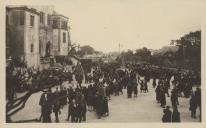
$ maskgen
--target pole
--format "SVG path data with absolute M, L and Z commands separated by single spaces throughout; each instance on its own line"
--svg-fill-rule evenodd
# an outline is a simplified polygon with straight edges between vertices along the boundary
M 120 53 L 120 42 L 119 44 L 119 55 Z

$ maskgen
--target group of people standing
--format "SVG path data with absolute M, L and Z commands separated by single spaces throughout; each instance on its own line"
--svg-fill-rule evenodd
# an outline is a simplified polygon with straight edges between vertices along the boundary
M 77 70 L 72 74 L 65 76 L 65 80 L 68 77 L 70 84 L 72 81 L 72 75 L 74 75 L 77 82 L 76 86 L 70 86 L 67 88 L 61 85 L 64 80 L 59 80 L 59 86 L 56 86 L 56 90 L 54 91 L 50 88 L 42 93 L 39 103 L 41 107 L 41 113 L 40 120 L 43 122 L 52 122 L 51 115 L 53 111 L 55 118 L 55 122 L 60 122 L 59 115 L 62 113 L 61 110 L 64 106 L 68 105 L 68 113 L 65 119 L 72 122 L 79 122 L 86 121 L 86 115 L 87 111 L 94 111 L 99 119 L 103 117 L 109 116 L 109 108 L 108 101 L 111 100 L 111 95 L 118 96 L 123 94 L 123 89 L 127 89 L 127 98 L 137 97 L 138 93 L 138 84 L 140 87 L 140 93 L 145 93 L 149 92 L 148 87 L 148 82 L 153 78 L 152 85 L 155 89 L 157 101 L 163 109 L 163 113 L 162 122 L 180 122 L 180 113 L 177 106 L 179 105 L 178 97 L 183 93 L 186 98 L 191 96 L 190 105 L 191 117 L 196 118 L 196 110 L 198 106 L 201 111 L 201 89 L 199 88 L 194 92 L 192 92 L 192 87 L 194 83 L 191 75 L 185 74 L 184 75 L 176 73 L 166 70 L 157 70 L 151 67 L 145 66 L 134 65 L 126 66 L 125 69 L 121 69 L 117 66 L 113 65 L 103 64 L 102 65 L 94 66 L 92 72 L 84 76 L 88 78 L 85 82 L 89 85 L 84 87 L 82 84 L 83 78 L 84 80 L 83 72 Z M 170 98 L 172 106 L 173 112 L 171 112 L 170 107 L 166 105 L 166 94 Z M 170 93 L 169 91 L 171 87 L 171 82 L 173 86 Z M 175 80 L 171 81 L 172 76 Z
M 39 120 L 43 122 L 52 122 L 51 117 L 52 112 L 54 113 L 55 117 L 55 122 L 59 122 L 59 116 L 61 113 L 61 108 L 62 110 L 64 106 L 68 104 L 68 115 L 66 120 L 69 121 L 71 118 L 71 122 L 79 122 L 86 121 L 86 112 L 87 110 L 86 105 L 86 100 L 83 91 L 83 89 L 78 87 L 75 90 L 71 87 L 66 89 L 61 86 L 60 87 L 60 91 L 58 87 L 56 87 L 56 89 L 53 93 L 51 88 L 47 91 L 42 94 L 40 98 L 39 104 L 41 107 L 41 115 Z
M 163 111 L 164 115 L 163 113 L 162 121 L 165 122 L 180 122 L 180 111 L 179 113 L 178 108 L 179 102 L 178 97 L 182 97 L 183 95 L 181 94 L 184 94 L 184 97 L 187 98 L 191 97 L 189 105 L 190 106 L 189 109 L 191 112 L 191 116 L 192 118 L 196 118 L 196 111 L 197 107 L 199 107 L 200 113 L 200 121 L 201 119 L 201 89 L 198 87 L 196 87 L 196 91 L 193 91 L 194 83 L 195 83 L 189 73 L 185 73 L 178 72 L 180 73 L 175 73 L 171 75 L 170 74 L 166 74 L 160 77 L 156 88 L 155 90 L 156 94 L 156 99 L 159 104 L 160 102 L 161 107 L 164 108 Z M 166 106 L 166 95 L 170 98 L 173 111 L 172 113 L 170 110 L 170 106 Z M 156 78 L 154 78 L 153 81 L 153 85 L 156 85 Z M 170 83 L 172 83 L 173 87 L 169 93 L 169 90 L 171 87 Z M 172 75 L 174 79 L 172 81 L 171 79 Z
M 59 114 L 61 114 L 61 108 L 66 105 L 68 104 L 68 115 L 66 120 L 68 121 L 75 122 L 79 122 L 86 121 L 86 118 L 87 106 L 89 111 L 95 111 L 97 115 L 97 118 L 101 118 L 103 116 L 108 116 L 109 114 L 108 100 L 106 96 L 105 87 L 104 87 L 102 82 L 99 82 L 95 83 L 90 83 L 88 87 L 78 84 L 74 86 L 71 86 L 66 89 L 62 84 L 60 87 L 60 92 L 57 86 L 56 88 L 56 92 L 52 92 L 52 88 L 42 94 L 41 99 L 40 97 L 39 105 L 42 107 L 41 112 L 40 120 L 43 122 L 51 122 L 51 113 L 53 112 L 55 116 L 55 122 L 59 122 Z
M 163 109 L 163 114 L 162 121 L 165 122 L 180 122 L 180 113 L 178 110 L 179 101 L 178 98 L 179 97 L 191 98 L 189 102 L 189 109 L 191 112 L 191 116 L 192 118 L 196 118 L 196 111 L 198 107 L 200 111 L 200 115 L 199 117 L 201 122 L 201 91 L 200 87 L 198 87 L 200 84 L 200 78 L 198 73 L 191 71 L 175 71 L 167 69 L 158 69 L 151 66 L 139 66 L 133 65 L 129 68 L 133 70 L 131 71 L 136 71 L 138 82 L 140 83 L 140 87 L 141 93 L 144 88 L 144 92 L 148 92 L 148 88 L 147 83 L 148 82 L 152 79 L 153 79 L 152 84 L 155 89 L 157 103 L 160 103 L 160 105 Z M 171 98 L 170 99 L 173 111 L 170 110 L 170 106 L 168 104 L 166 107 L 166 96 Z M 140 80 L 140 76 L 144 78 L 144 80 Z M 195 92 L 194 90 L 193 92 L 195 85 L 197 85 Z

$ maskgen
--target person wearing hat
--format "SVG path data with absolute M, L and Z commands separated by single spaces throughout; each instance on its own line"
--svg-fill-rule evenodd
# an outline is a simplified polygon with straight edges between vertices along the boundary
M 197 87 L 195 92 L 195 96 L 197 103 L 198 108 L 199 106 L 200 113 L 200 117 L 199 115 L 200 119 L 201 122 L 201 89 L 198 87 Z
M 161 107 L 164 108 L 166 104 L 166 98 L 165 94 L 164 89 L 163 87 L 160 87 L 160 95 L 159 93 L 160 99 Z
M 163 110 L 164 114 L 162 118 L 162 122 L 165 123 L 173 121 L 172 120 L 172 113 L 169 106 L 166 106 L 165 110 L 164 108 Z
M 178 103 L 179 105 L 178 100 L 178 92 L 176 88 L 174 88 L 171 92 L 171 100 L 172 106 L 173 108 L 177 107 Z
M 58 115 L 61 114 L 60 107 L 60 102 L 61 101 L 57 100 L 54 102 L 53 111 L 55 115 L 55 120 L 58 124 L 59 121 L 59 119 Z
M 190 105 L 189 109 L 191 112 L 191 116 L 192 118 L 196 118 L 196 113 L 197 105 L 197 101 L 195 96 L 194 93 L 191 97 L 190 101 Z
M 172 122 L 180 122 L 180 113 L 177 108 L 178 107 L 174 107 L 173 109 L 172 116 Z
M 40 103 L 38 104 L 42 105 L 42 110 L 41 108 L 42 112 L 40 117 L 40 121 L 42 116 L 43 119 L 43 123 L 46 123 L 51 122 L 51 111 L 52 107 L 50 103 L 49 105 L 49 95 L 48 97 L 49 92 L 47 91 L 44 93 L 43 93 L 40 99 Z

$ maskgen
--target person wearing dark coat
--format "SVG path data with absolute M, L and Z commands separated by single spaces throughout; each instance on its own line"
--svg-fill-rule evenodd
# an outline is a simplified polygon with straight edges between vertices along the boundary
M 103 110 L 103 97 L 101 95 L 97 94 L 95 102 L 96 102 L 96 111 L 98 118 L 99 119 L 100 119 L 103 113 L 102 114 Z
M 110 94 L 110 85 L 108 85 L 107 87 L 106 85 L 105 93 L 106 91 L 106 95 L 109 99 L 110 100 L 111 99 Z
M 59 119 L 58 114 L 61 114 L 60 108 L 60 104 L 59 101 L 57 101 L 54 103 L 53 110 L 53 111 L 55 115 L 55 121 L 58 122 L 59 122 Z
M 41 96 L 39 103 L 39 106 L 40 104 L 42 108 L 41 111 L 42 111 L 41 114 L 39 121 L 40 119 L 41 121 L 42 116 L 43 118 L 43 122 L 47 121 L 45 122 L 51 122 L 51 118 L 50 116 L 52 109 L 53 100 L 52 99 L 52 93 L 50 88 L 48 92 L 44 92 Z
M 160 102 L 160 94 L 161 88 L 160 90 L 160 85 L 158 85 L 155 90 L 156 95 L 156 99 L 159 104 Z
M 178 103 L 178 94 L 175 90 L 174 88 L 171 92 L 171 99 L 172 107 L 175 108 L 177 107 Z
M 110 93 L 112 96 L 114 93 L 114 85 L 111 79 L 110 79 L 109 83 Z
M 88 94 L 86 98 L 88 107 L 89 112 L 90 111 L 92 111 L 93 107 L 92 109 L 93 105 L 93 102 L 92 104 L 93 101 L 92 102 L 93 99 L 92 86 L 93 85 L 89 85 L 87 90 L 87 94 Z
M 60 101 L 59 96 L 60 98 L 60 92 L 58 91 L 58 87 L 56 87 L 56 91 L 53 93 L 49 95 L 47 96 L 49 96 L 51 100 L 50 100 L 52 104 L 53 106 L 54 104 L 53 109 L 53 111 L 55 115 L 55 119 L 57 119 L 54 121 L 59 122 L 58 113 L 60 113 Z
M 168 79 L 166 79 L 165 84 L 166 85 L 169 90 L 170 88 L 170 80 Z
M 66 105 L 67 103 L 67 91 L 65 87 L 63 89 L 63 93 L 62 91 L 63 95 L 62 93 L 63 97 L 63 105 Z
M 138 84 L 136 84 L 138 83 L 134 84 L 133 89 L 134 93 L 134 97 L 137 97 L 138 90 L 137 86 L 138 88 Z
M 127 89 L 128 98 L 131 98 L 132 96 L 132 83 L 130 82 L 128 82 Z
M 126 89 L 127 85 L 127 83 L 128 79 L 127 74 L 125 74 L 122 80 L 123 88 Z
M 96 110 L 96 98 L 97 86 L 94 84 L 92 87 L 92 93 L 91 98 L 91 102 L 93 110 Z
M 119 84 L 117 83 L 119 83 L 115 78 L 113 82 L 114 88 L 115 96 L 119 96 Z
M 51 112 L 52 110 L 52 106 L 54 103 L 53 97 L 55 96 L 53 94 L 51 89 L 50 87 L 48 93 L 47 91 L 48 104 L 48 110 L 49 108 Z
M 68 112 L 67 121 L 69 121 L 69 120 L 72 115 L 73 109 L 73 104 L 74 106 L 72 99 L 69 103 L 68 101 L 69 105 L 68 108 Z
M 76 96 L 76 95 L 72 87 L 70 87 L 68 93 L 69 93 L 69 97 L 68 95 L 69 102 L 73 102 L 72 101 Z
M 86 121 L 86 115 L 87 109 L 86 104 L 87 106 L 85 97 L 82 93 L 82 95 L 81 99 L 82 97 L 81 102 L 82 110 L 81 117 L 82 121 Z
M 75 99 L 72 100 L 74 101 L 72 101 L 70 106 L 68 107 L 70 107 L 69 110 L 71 113 L 71 121 L 72 123 L 77 122 L 77 105 Z
M 68 74 L 68 79 L 69 83 L 71 83 L 73 79 L 72 77 L 72 73 L 70 71 Z
M 77 104 L 80 104 L 81 100 L 81 95 L 82 97 L 81 92 L 77 92 L 76 94 L 76 98 L 75 99 Z
M 46 98 L 45 97 L 46 93 L 45 92 L 41 95 L 40 99 L 39 104 L 41 107 L 41 114 L 39 118 L 40 122 L 41 121 L 43 114 L 44 107 L 46 104 Z
M 119 81 L 118 82 L 119 87 L 118 85 L 119 88 L 118 89 L 121 94 L 123 94 L 123 84 L 122 79 L 121 77 Z
M 145 93 L 148 92 L 148 88 L 147 81 L 144 81 L 144 91 Z
M 46 100 L 45 95 L 47 95 L 45 91 L 43 94 L 42 92 L 42 94 L 39 101 L 39 105 L 42 106 L 46 104 Z
M 138 90 L 137 85 L 138 87 L 136 76 L 136 74 L 134 73 L 131 79 L 132 89 L 132 90 L 134 93 L 134 97 L 137 97 Z
M 173 121 L 172 120 L 172 113 L 168 105 L 166 108 L 166 109 L 163 110 L 164 114 L 162 118 L 162 122 L 165 123 Z
M 164 108 L 163 110 L 163 114 L 162 121 L 163 123 L 167 122 L 166 117 L 166 112 Z
M 167 86 L 165 81 L 164 84 L 164 90 L 168 97 L 170 96 L 169 93 L 168 88 L 169 90 L 168 86 L 168 84 Z
M 43 123 L 50 123 L 51 121 L 51 115 L 50 117 L 51 113 L 51 110 L 47 108 L 50 107 L 46 104 L 47 105 L 43 105 L 42 110 Z
M 78 86 L 82 87 L 81 86 L 83 78 L 83 75 L 81 74 L 76 74 L 75 77 L 78 84 Z
M 195 95 L 192 95 L 190 101 L 190 106 L 189 110 L 191 111 L 191 116 L 192 118 L 196 118 L 196 113 L 197 105 L 197 101 Z
M 154 78 L 153 81 L 153 88 L 157 87 L 156 86 L 156 78 Z
M 197 102 L 197 106 L 199 107 L 200 113 L 199 118 L 200 116 L 200 122 L 201 120 L 201 89 L 198 87 L 197 86 L 195 93 L 196 100 Z
M 144 91 L 144 84 L 143 80 L 141 80 L 140 85 L 140 92 Z
M 180 122 L 180 113 L 177 108 L 176 106 L 175 108 L 173 108 L 172 118 L 172 122 Z
M 82 111 L 83 109 L 81 103 L 77 103 L 76 106 L 77 104 L 76 109 L 76 115 L 77 121 L 75 121 L 81 123 L 82 119 Z
M 161 107 L 163 107 L 164 108 L 166 104 L 166 99 L 165 92 L 163 88 L 161 88 L 160 91 L 160 99 Z

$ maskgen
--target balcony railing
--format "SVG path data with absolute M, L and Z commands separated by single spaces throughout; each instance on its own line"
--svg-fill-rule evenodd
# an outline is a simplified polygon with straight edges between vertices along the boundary
M 50 63 L 50 58 L 48 57 L 41 57 L 40 60 L 41 65 L 42 64 L 46 64 Z

